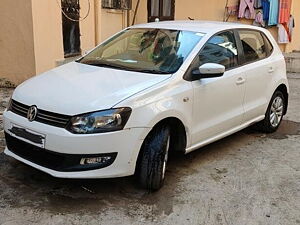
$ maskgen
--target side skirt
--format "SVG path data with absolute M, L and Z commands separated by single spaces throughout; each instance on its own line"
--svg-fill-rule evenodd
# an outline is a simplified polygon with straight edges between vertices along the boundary
M 260 115 L 262 116 L 257 117 L 252 120 L 248 121 L 245 123 L 241 125 L 223 133 L 217 135 L 204 141 L 198 143 L 188 148 L 186 148 L 185 153 L 186 154 L 195 150 L 199 148 L 214 142 L 228 136 L 241 130 L 245 128 L 250 126 L 251 125 L 264 119 L 265 117 L 265 115 Z

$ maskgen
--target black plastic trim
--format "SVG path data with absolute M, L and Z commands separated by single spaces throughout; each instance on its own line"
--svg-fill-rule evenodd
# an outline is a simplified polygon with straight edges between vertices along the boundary
M 34 143 L 38 144 L 42 144 L 45 137 L 41 135 L 34 134 L 30 132 L 29 132 L 24 128 L 16 127 L 14 126 L 10 129 L 9 130 L 10 132 L 17 136 L 28 140 Z
M 35 121 L 57 127 L 64 128 L 66 127 L 71 117 L 70 115 L 65 115 L 47 111 L 43 110 L 38 108 L 37 114 L 35 119 L 33 120 Z M 26 118 L 27 117 L 27 113 L 30 107 L 31 106 L 26 105 L 14 100 L 12 100 L 12 103 L 9 109 L 11 111 L 14 113 Z
M 234 36 L 235 41 L 237 48 L 238 48 L 237 44 L 237 39 L 236 41 L 237 35 L 236 37 L 235 29 L 225 29 L 227 30 L 223 30 L 212 35 L 207 41 L 201 48 L 196 55 L 190 64 L 188 68 L 183 76 L 183 79 L 187 81 L 194 81 L 198 79 L 193 78 L 192 71 L 195 70 L 194 66 L 193 66 L 196 62 L 198 60 L 198 56 L 199 54 L 203 49 L 208 41 L 214 37 L 214 36 L 219 34 L 221 33 L 228 32 L 232 32 Z M 238 59 L 238 64 L 233 67 L 226 69 L 226 71 L 229 71 L 238 67 L 239 67 L 239 56 Z M 240 49 L 238 49 L 238 56 L 239 54 Z
M 260 33 L 261 37 L 262 36 L 265 46 L 266 44 L 266 42 L 265 37 L 268 40 L 273 48 L 271 52 L 268 50 L 266 50 L 267 54 L 266 57 L 265 57 L 261 59 L 255 59 L 257 60 L 247 62 L 245 59 L 243 46 L 241 49 L 242 50 L 241 54 L 243 55 L 243 63 L 239 65 L 241 66 L 239 67 L 251 64 L 259 61 L 264 60 L 268 58 L 272 55 L 274 48 L 273 44 L 272 43 L 266 36 L 262 31 L 254 29 L 244 28 L 237 28 L 239 29 L 235 29 L 238 34 L 238 40 L 237 40 L 240 44 L 242 46 L 241 40 L 239 35 L 239 31 L 244 30 L 256 32 Z
M 268 42 L 271 47 L 272 45 L 272 47 L 271 51 L 268 47 L 267 50 L 267 57 L 265 58 L 267 58 L 272 55 L 272 54 L 274 50 L 274 46 L 267 36 L 262 32 L 260 32 L 263 37 L 265 45 L 267 48 L 267 44 Z
M 115 160 L 117 156 L 117 152 L 97 154 L 70 154 L 54 152 L 46 149 L 41 148 L 18 139 L 5 132 L 5 137 L 8 149 L 12 152 L 20 157 L 38 165 L 57 171 L 62 172 L 66 172 L 85 171 L 99 169 L 110 166 Z M 83 158 L 100 157 L 111 156 L 111 160 L 101 164 L 101 163 L 86 165 L 81 165 L 79 161 Z
M 229 29 L 223 30 L 212 35 L 207 41 L 201 48 L 194 58 L 183 76 L 183 79 L 187 81 L 194 81 L 197 79 L 193 79 L 192 72 L 195 68 L 194 69 L 193 65 L 197 59 L 198 56 L 205 46 L 205 45 L 210 39 L 216 35 L 224 32 L 229 31 L 233 32 L 236 44 L 238 51 L 238 65 L 225 70 L 227 71 L 224 72 L 234 69 L 250 64 L 255 62 L 269 58 L 272 54 L 274 50 L 274 46 L 273 44 L 267 36 L 261 31 L 256 29 L 244 28 L 232 28 L 234 29 Z M 272 51 L 269 50 L 271 49 L 267 49 L 267 55 L 265 58 L 256 60 L 255 61 L 247 62 L 245 60 L 243 47 L 240 39 L 239 32 L 241 30 L 245 30 L 259 32 L 261 35 L 264 41 L 264 42 L 266 46 L 266 41 L 268 41 L 272 47 Z

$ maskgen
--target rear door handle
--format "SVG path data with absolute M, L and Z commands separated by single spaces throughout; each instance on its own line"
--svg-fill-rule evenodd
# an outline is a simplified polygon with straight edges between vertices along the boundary
M 270 67 L 269 71 L 267 72 L 272 73 L 274 72 L 274 71 L 273 67 Z
M 240 77 L 236 80 L 236 84 L 239 85 L 244 83 L 245 81 L 246 80 L 242 77 Z

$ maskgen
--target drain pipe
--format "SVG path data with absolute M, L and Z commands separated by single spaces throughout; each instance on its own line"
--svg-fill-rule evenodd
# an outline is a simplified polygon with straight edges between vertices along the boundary
M 140 2 L 140 0 L 138 0 L 136 6 L 134 13 L 133 21 L 132 22 L 132 27 L 135 23 L 135 21 L 136 17 Z
M 98 32 L 99 26 L 98 11 L 99 3 L 98 5 L 98 0 L 94 0 L 94 18 L 95 26 L 94 24 L 95 28 L 94 26 L 95 34 L 95 46 L 97 46 L 99 42 L 99 36 Z
M 126 12 L 127 18 L 127 27 L 131 26 L 130 25 L 130 10 L 127 10 L 127 14 Z

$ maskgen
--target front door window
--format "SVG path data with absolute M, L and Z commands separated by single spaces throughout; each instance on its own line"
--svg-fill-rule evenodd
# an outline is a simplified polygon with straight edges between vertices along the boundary
M 219 64 L 224 65 L 227 70 L 231 68 L 236 67 L 238 63 L 238 52 L 237 47 L 235 41 L 234 35 L 232 31 L 225 31 L 227 32 L 220 33 L 212 37 L 204 46 L 202 50 L 199 55 L 199 65 L 196 66 L 198 67 L 202 65 L 202 64 L 209 63 L 215 63 Z

